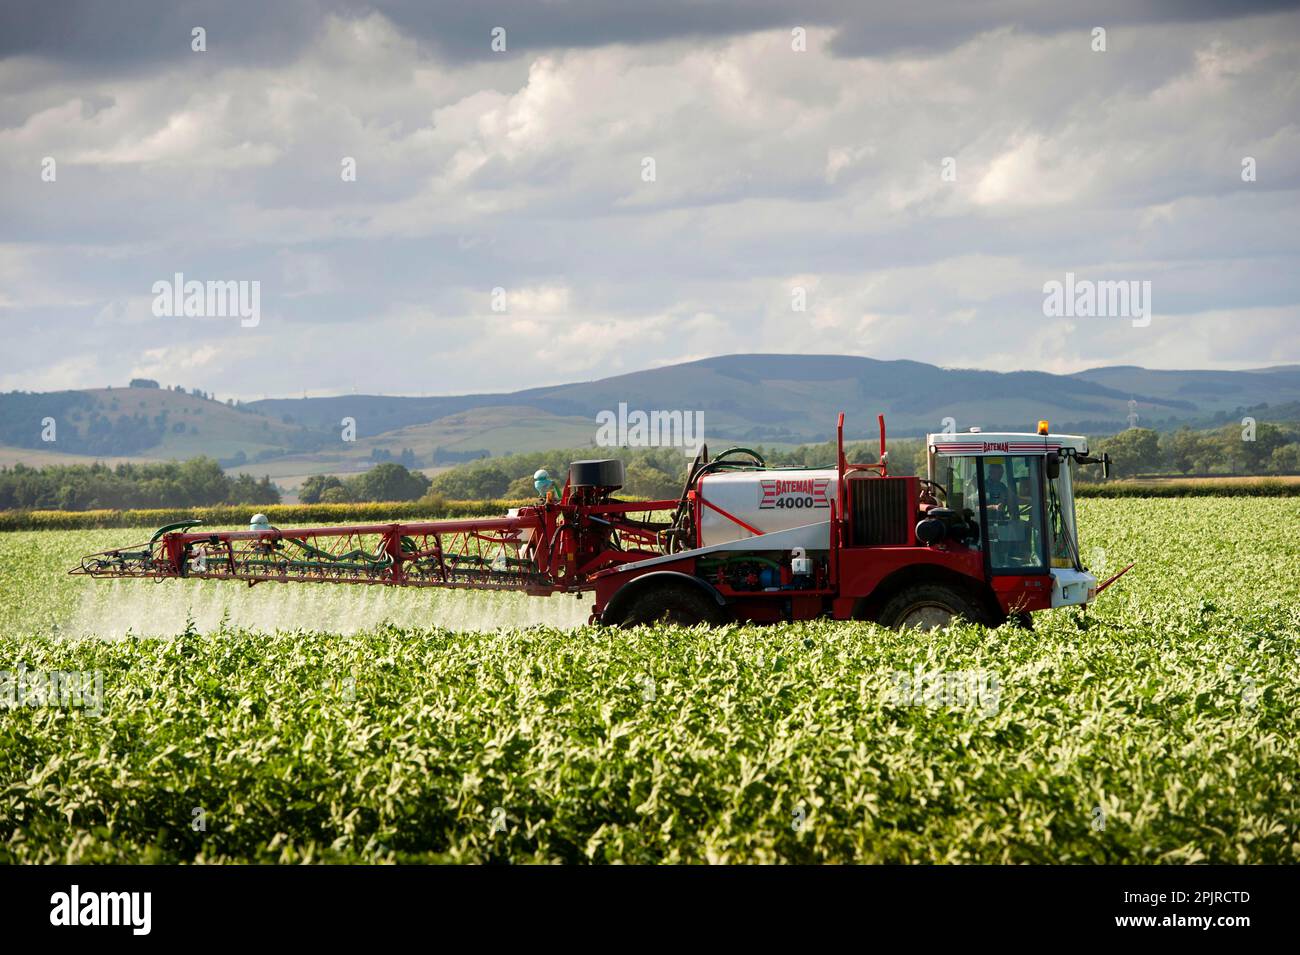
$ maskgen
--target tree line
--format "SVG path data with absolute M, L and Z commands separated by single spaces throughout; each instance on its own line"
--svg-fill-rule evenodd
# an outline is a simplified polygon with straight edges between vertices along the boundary
M 304 504 L 330 504 L 378 501 L 410 501 L 422 498 L 430 489 L 430 479 L 420 472 L 409 470 L 405 465 L 394 462 L 384 462 L 345 480 L 333 475 L 314 475 L 305 480 L 299 490 L 299 501 Z
M 1116 477 L 1130 477 L 1138 475 L 1275 475 L 1300 473 L 1300 430 L 1293 426 L 1268 423 L 1246 424 L 1233 423 L 1210 431 L 1197 431 L 1184 427 L 1164 434 L 1148 428 L 1133 428 L 1096 442 L 1095 453 L 1110 453 L 1112 460 L 1112 474 Z
M 54 465 L 38 468 L 18 464 L 11 468 L 0 468 L 0 509 L 86 510 L 210 506 L 222 504 L 273 504 L 281 502 L 279 489 L 266 477 L 258 479 L 244 472 L 232 478 L 210 457 L 198 457 L 182 462 L 150 463 L 124 463 L 113 467 L 100 463 L 89 465 Z

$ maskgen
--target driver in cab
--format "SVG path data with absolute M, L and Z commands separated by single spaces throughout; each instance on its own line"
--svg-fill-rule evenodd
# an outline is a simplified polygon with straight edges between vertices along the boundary
M 985 493 L 985 509 L 990 519 L 1002 521 L 1007 520 L 1010 515 L 1010 500 L 1008 488 L 1004 480 L 1004 466 L 1000 463 L 989 463 L 984 489 Z

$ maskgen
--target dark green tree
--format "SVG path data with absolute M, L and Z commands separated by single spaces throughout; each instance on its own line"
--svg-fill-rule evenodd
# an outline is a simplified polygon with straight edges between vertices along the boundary
M 1154 430 L 1143 428 L 1132 428 L 1098 442 L 1098 451 L 1110 454 L 1112 461 L 1112 473 L 1116 476 L 1124 477 L 1159 470 L 1160 462 L 1158 435 Z
M 300 487 L 298 496 L 301 503 L 306 504 L 315 504 L 321 502 L 326 491 L 332 488 L 343 488 L 343 482 L 337 477 L 333 475 L 312 475 L 306 479 Z
M 430 479 L 418 472 L 412 472 L 402 465 L 394 462 L 383 462 L 347 481 L 347 487 L 351 497 L 358 501 L 407 501 L 416 500 L 423 496 L 430 486 Z

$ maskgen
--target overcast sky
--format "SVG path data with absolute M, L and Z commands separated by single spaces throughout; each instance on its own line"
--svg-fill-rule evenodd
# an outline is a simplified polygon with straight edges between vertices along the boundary
M 790 351 L 917 359 L 948 366 L 1069 372 L 1104 364 L 1240 368 L 1300 362 L 1300 13 L 1281 3 L 1238 4 L 1225 16 L 1210 2 L 993 3 L 699 2 L 352 3 L 320 0 L 141 3 L 5 3 L 0 29 L 0 390 L 99 387 L 140 375 L 239 398 L 356 392 L 426 394 L 505 390 L 598 377 L 717 354 Z M 1151 282 L 1152 316 L 1145 328 L 1124 317 L 1045 317 L 1043 285 L 1070 272 L 1084 280 Z M 260 322 L 249 328 L 236 316 L 155 316 L 153 284 L 180 272 L 187 280 L 260 282 Z M 192 50 L 194 27 L 205 29 L 206 51 Z M 505 52 L 493 51 L 493 28 L 504 28 Z M 355 182 L 343 178 L 344 157 L 355 159 Z

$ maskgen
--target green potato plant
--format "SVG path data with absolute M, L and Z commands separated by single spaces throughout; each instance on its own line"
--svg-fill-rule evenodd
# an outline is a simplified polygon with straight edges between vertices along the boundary
M 932 633 L 894 632 L 865 622 L 618 631 L 586 626 L 449 627 L 446 604 L 419 620 L 420 602 L 374 603 L 376 618 L 346 633 L 323 632 L 298 619 L 251 629 L 239 619 L 246 589 L 225 584 L 228 617 L 212 627 L 171 619 L 169 636 L 103 637 L 83 609 L 97 583 L 63 575 L 78 555 L 130 540 L 120 529 L 0 533 L 0 671 L 97 672 L 103 677 L 103 709 L 0 704 L 0 862 L 1023 863 L 1283 863 L 1300 861 L 1300 689 L 1300 550 L 1289 500 L 1237 498 L 1090 499 L 1080 503 L 1084 558 L 1106 574 L 1139 562 L 1085 614 L 1071 609 L 1035 615 L 1035 630 L 960 626 Z M 269 592 L 301 615 L 341 588 L 286 586 Z M 115 583 L 145 590 L 140 613 L 170 588 L 205 586 L 191 581 Z

